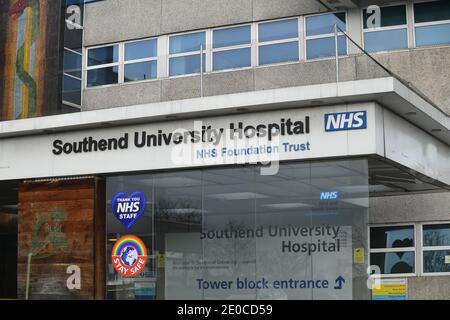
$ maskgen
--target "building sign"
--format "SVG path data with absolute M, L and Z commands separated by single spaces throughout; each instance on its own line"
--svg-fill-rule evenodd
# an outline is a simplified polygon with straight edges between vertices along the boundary
M 10 156 L 0 156 L 0 180 L 12 179 L 126 172 L 251 163 L 263 163 L 268 164 L 285 160 L 308 159 L 327 157 L 341 157 L 354 155 L 373 154 L 382 149 L 377 139 L 375 121 L 378 108 L 374 103 L 362 103 L 351 106 L 345 105 L 329 107 L 303 108 L 226 116 L 122 126 L 81 131 L 66 132 L 5 139 L 0 141 L 1 154 Z M 343 111 L 352 113 L 354 108 L 352 128 L 362 128 L 359 122 L 364 120 L 365 130 L 356 130 L 327 132 L 324 123 L 325 115 L 339 115 Z M 342 123 L 348 127 L 346 115 L 329 120 L 332 126 Z M 29 163 L 39 163 L 39 166 L 30 166 Z
M 147 262 L 147 249 L 143 241 L 139 238 L 135 236 L 131 235 L 126 235 L 119 238 L 113 247 L 112 252 L 112 261 L 114 268 L 118 273 L 124 277 L 135 277 L 144 271 L 145 266 Z
M 336 131 L 352 130 L 365 129 L 367 128 L 367 111 L 359 111 L 357 112 L 349 112 L 337 113 L 325 114 L 325 131 L 329 132 Z
M 352 299 L 352 230 L 350 226 L 338 226 L 326 225 L 310 227 L 265 225 L 252 229 L 243 229 L 213 230 L 200 233 L 176 233 L 166 234 L 166 254 L 165 299 L 313 299 Z
M 372 289 L 372 300 L 407 300 L 407 280 L 403 278 L 404 279 L 380 279 L 381 282 L 379 286 Z
M 115 194 L 112 200 L 111 207 L 112 205 L 112 212 L 115 216 L 125 227 L 129 229 L 137 222 L 140 217 L 144 212 L 146 207 L 146 199 L 145 194 L 139 191 L 128 194 L 122 192 Z

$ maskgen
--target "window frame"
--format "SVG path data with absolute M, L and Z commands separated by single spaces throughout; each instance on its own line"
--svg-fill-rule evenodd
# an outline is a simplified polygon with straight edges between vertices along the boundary
M 138 39 L 119 42 L 107 44 L 98 45 L 90 47 L 86 47 L 85 50 L 83 65 L 85 67 L 85 71 L 83 73 L 84 78 L 83 81 L 83 89 L 88 90 L 99 88 L 105 88 L 120 85 L 125 85 L 146 82 L 156 81 L 160 79 L 158 76 L 158 71 L 160 63 L 159 48 L 159 37 L 152 37 L 150 38 Z M 156 61 L 157 65 L 157 74 L 156 78 L 125 82 L 125 66 L 128 64 L 132 64 L 142 62 L 147 62 L 150 61 Z M 156 40 L 157 48 L 157 54 L 153 57 L 130 60 L 125 61 L 125 48 L 126 44 L 151 40 Z M 118 81 L 117 83 L 102 85 L 88 87 L 88 72 L 91 70 L 106 68 L 110 67 L 118 67 Z M 118 61 L 113 63 L 99 65 L 93 66 L 88 66 L 89 56 L 89 50 L 91 50 L 106 47 L 115 46 L 116 44 L 118 47 Z
M 136 40 L 132 40 L 123 42 L 122 51 L 123 49 L 122 55 L 123 59 L 122 68 L 123 69 L 122 74 L 122 80 L 121 84 L 139 83 L 153 81 L 158 80 L 159 59 L 158 55 L 159 49 L 159 42 L 158 37 L 154 37 L 152 38 L 148 38 Z M 125 79 L 125 69 L 126 65 L 146 62 L 150 62 L 152 61 L 156 61 L 156 77 L 154 78 L 126 82 Z M 129 60 L 125 60 L 126 45 L 130 43 L 133 43 L 147 41 L 151 41 L 153 40 L 157 41 L 156 42 L 156 56 L 144 58 Z
M 324 12 L 320 13 L 305 15 L 303 17 L 303 23 L 304 45 L 304 51 L 303 49 L 304 57 L 304 61 L 319 61 L 324 60 L 335 59 L 335 56 L 314 58 L 308 59 L 307 52 L 308 54 L 307 48 L 307 44 L 308 40 L 322 39 L 329 38 L 334 38 L 336 34 L 332 33 L 309 36 L 307 34 L 307 18 L 317 16 L 329 14 L 334 14 L 343 13 L 345 14 L 346 28 L 345 32 L 348 32 L 348 14 L 347 10 L 340 10 L 338 11 L 328 12 L 324 13 Z M 338 38 L 344 35 L 346 46 L 346 51 L 345 55 L 338 55 L 338 58 L 349 57 L 349 40 L 346 35 L 342 32 L 338 31 Z
M 303 60 L 302 47 L 303 32 L 304 32 L 303 24 L 304 16 L 293 16 L 285 18 L 261 21 L 254 23 L 255 33 L 255 55 L 255 66 L 262 67 L 281 65 L 286 64 L 297 63 Z M 298 60 L 292 61 L 285 61 L 266 64 L 260 64 L 260 47 L 272 45 L 290 43 L 294 42 L 298 42 Z M 266 41 L 259 42 L 260 26 L 261 24 L 277 22 L 289 20 L 293 20 L 297 19 L 298 32 L 298 36 L 294 38 L 290 38 Z
M 85 79 L 83 69 L 84 61 L 83 48 L 81 53 L 75 50 L 65 47 L 64 46 L 63 51 L 63 52 L 67 50 L 68 51 L 74 54 L 80 55 L 81 59 L 81 67 L 80 74 L 81 72 L 80 78 L 65 72 L 66 71 L 63 66 L 62 95 L 63 98 L 64 94 L 64 77 L 67 77 L 66 76 L 75 80 L 80 81 L 80 88 L 81 86 L 80 93 L 80 105 L 74 103 L 69 101 L 67 101 L 62 98 L 62 103 L 75 108 L 81 109 L 83 105 L 83 97 L 84 81 L 83 76 Z
M 414 273 L 398 273 L 390 274 L 380 273 L 380 277 L 383 278 L 413 277 L 419 274 L 418 270 L 421 270 L 421 265 L 419 266 L 418 255 L 418 244 L 421 239 L 418 239 L 418 231 L 415 223 L 394 223 L 390 224 L 368 224 L 368 265 L 371 266 L 371 253 L 384 253 L 407 252 L 414 252 Z M 414 242 L 414 247 L 396 248 L 384 248 L 372 249 L 370 241 L 371 229 L 378 227 L 410 227 L 413 226 Z
M 176 75 L 170 75 L 170 62 L 171 58 L 175 58 L 187 56 L 199 55 L 203 54 L 206 60 L 202 62 L 205 66 L 203 73 L 206 73 L 209 68 L 208 66 L 211 59 L 208 59 L 208 56 L 211 50 L 207 50 L 211 47 L 211 29 L 204 29 L 200 30 L 190 31 L 180 33 L 170 34 L 167 40 L 167 49 L 166 53 L 167 57 L 167 64 L 166 73 L 169 78 L 179 78 L 191 76 L 196 76 L 202 73 L 203 66 L 200 64 L 200 72 Z M 181 36 L 191 34 L 200 33 L 205 32 L 205 47 L 201 53 L 200 49 L 193 51 L 170 54 L 170 41 L 172 37 Z
M 424 266 L 423 253 L 426 251 L 450 251 L 450 245 L 444 246 L 424 246 L 423 241 L 423 230 L 424 226 L 433 225 L 445 225 L 450 224 L 450 222 L 440 221 L 436 222 L 426 222 L 420 223 L 420 249 L 421 247 L 420 253 L 421 269 L 420 267 L 421 275 L 426 276 L 446 276 L 450 275 L 450 271 L 448 272 L 424 272 Z
M 441 44 L 422 46 L 417 46 L 416 35 L 416 28 L 419 27 L 441 25 L 446 24 L 450 24 L 450 19 L 446 20 L 435 21 L 429 22 L 416 23 L 415 20 L 415 9 L 414 5 L 418 3 L 421 3 L 434 2 L 439 0 L 414 0 L 412 3 L 412 24 L 413 40 L 412 38 L 414 48 L 420 49 L 433 48 L 447 47 L 450 46 L 450 42 L 446 44 Z
M 120 42 L 116 42 L 118 43 L 104 44 L 90 47 L 86 48 L 85 63 L 86 70 L 85 77 L 85 83 L 84 85 L 85 89 L 99 88 L 104 87 L 115 86 L 119 84 L 120 84 L 121 74 L 120 61 L 124 58 L 120 56 L 122 55 L 121 44 Z M 94 70 L 99 69 L 108 68 L 110 67 L 117 67 L 118 69 L 118 81 L 117 83 L 102 85 L 88 87 L 88 74 L 90 70 Z M 89 61 L 89 51 L 95 49 L 106 47 L 109 47 L 117 45 L 118 47 L 118 61 L 113 63 L 91 66 L 88 65 Z
M 255 64 L 253 52 L 253 44 L 254 40 L 253 37 L 255 25 L 254 23 L 243 23 L 245 24 L 240 24 L 215 28 L 212 28 L 210 34 L 211 38 L 210 45 L 211 50 L 207 50 L 209 54 L 206 55 L 207 58 L 206 69 L 211 71 L 213 73 L 217 73 L 231 71 L 244 70 L 253 68 Z M 214 53 L 226 51 L 230 51 L 240 49 L 245 49 L 250 48 L 250 65 L 245 67 L 238 67 L 222 69 L 218 70 L 214 70 Z M 227 29 L 231 29 L 245 26 L 250 26 L 250 41 L 248 44 L 244 44 L 214 48 L 214 31 Z M 210 53 L 209 62 L 208 57 Z M 210 66 L 208 69 L 208 65 Z
M 409 19 L 410 11 L 408 7 L 408 3 L 405 1 L 401 1 L 397 2 L 384 5 L 380 6 L 380 8 L 395 6 L 401 6 L 401 5 L 405 6 L 405 10 L 406 24 L 403 25 L 391 26 L 367 29 L 364 28 L 364 12 L 368 7 L 368 6 L 361 8 L 360 16 L 361 22 L 360 20 L 362 31 L 362 46 L 365 51 L 366 49 L 366 42 L 365 44 L 366 37 L 366 33 L 371 33 L 383 31 L 400 30 L 405 29 L 407 38 L 407 44 L 406 48 L 392 49 L 385 50 L 379 51 L 372 51 L 369 53 L 382 53 L 403 51 L 408 50 L 411 42 L 409 28 L 410 28 L 409 23 Z

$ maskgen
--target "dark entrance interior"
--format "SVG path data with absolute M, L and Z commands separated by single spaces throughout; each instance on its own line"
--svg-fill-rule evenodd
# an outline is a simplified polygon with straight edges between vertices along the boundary
M 13 299 L 17 298 L 17 239 L 18 233 L 17 229 L 18 197 L 18 184 L 14 182 L 0 182 L 0 252 L 1 256 L 0 269 L 0 299 Z

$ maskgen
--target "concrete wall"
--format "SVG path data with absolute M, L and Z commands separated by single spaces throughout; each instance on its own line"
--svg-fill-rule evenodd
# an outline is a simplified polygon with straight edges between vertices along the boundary
M 235 71 L 205 74 L 204 79 L 204 95 L 208 96 L 248 91 L 334 82 L 336 76 L 334 59 L 275 65 Z M 450 114 L 450 50 L 450 46 L 441 48 L 415 49 L 374 55 L 381 63 L 404 79 L 410 82 L 427 96 L 439 107 Z M 84 110 L 89 110 L 163 101 L 200 97 L 200 76 L 195 76 L 150 81 L 145 83 L 117 85 L 109 88 L 92 88 L 84 91 Z M 359 54 L 340 59 L 340 81 L 367 79 L 387 76 L 389 75 L 366 56 Z
M 450 192 L 438 192 L 440 193 L 418 194 L 370 198 L 370 218 L 369 222 L 372 224 L 381 223 L 425 222 L 430 221 L 450 221 Z
M 152 36 L 190 30 L 276 18 L 289 16 L 302 15 L 326 10 L 318 1 L 311 0 L 184 0 L 109 0 L 86 5 L 85 26 L 85 45 L 90 46 L 105 43 Z

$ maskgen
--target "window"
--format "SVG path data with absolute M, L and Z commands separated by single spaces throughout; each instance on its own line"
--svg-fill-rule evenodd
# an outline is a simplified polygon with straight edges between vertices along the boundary
M 433 46 L 437 45 L 450 44 L 450 2 L 448 1 L 438 1 L 419 3 L 414 3 L 415 42 L 417 47 Z
M 422 227 L 422 270 L 424 274 L 431 273 L 450 273 L 450 224 L 424 224 Z
M 206 33 L 204 32 L 196 32 L 187 34 L 172 36 L 169 39 L 169 76 L 174 76 L 192 74 L 200 72 L 200 64 L 201 59 L 200 52 L 200 47 L 204 48 L 202 52 L 203 54 L 203 70 L 205 70 Z
M 299 61 L 299 27 L 298 18 L 284 20 L 264 23 L 260 23 L 258 26 L 259 55 L 258 53 L 259 61 L 259 65 L 263 65 L 284 62 L 295 61 Z
M 88 49 L 87 66 L 87 87 L 91 87 L 147 80 L 157 78 L 157 39 L 142 40 Z
M 364 43 L 365 50 L 369 52 L 384 51 L 408 48 L 408 33 L 407 26 L 406 5 L 399 5 L 395 6 L 381 7 L 381 16 L 380 27 L 372 28 L 367 25 L 368 20 L 371 16 L 365 8 L 363 11 Z
M 331 57 L 335 56 L 336 49 L 334 36 L 335 32 L 335 23 L 339 29 L 345 32 L 346 30 L 346 17 L 345 13 L 331 13 L 327 14 L 317 15 L 306 17 L 306 55 L 307 59 L 313 59 Z M 339 31 L 338 34 L 338 55 L 347 55 L 347 41 L 345 35 Z
M 117 84 L 119 80 L 119 44 L 97 48 L 89 49 L 87 56 L 87 87 L 92 87 L 113 84 Z
M 157 76 L 157 42 L 156 38 L 151 40 L 147 40 L 125 43 L 124 73 L 124 82 L 138 81 L 150 79 L 155 79 Z
M 249 25 L 230 28 L 213 30 L 213 71 L 228 69 L 247 67 L 251 66 L 251 26 Z
M 82 54 L 79 52 L 68 48 L 64 48 L 64 55 L 63 59 L 64 63 L 63 72 L 63 90 L 62 95 L 63 103 L 72 106 L 79 107 L 81 106 L 82 86 Z
M 403 226 L 379 226 L 370 228 L 370 264 L 378 266 L 380 268 L 381 274 L 387 275 L 410 274 L 415 274 L 415 229 L 413 225 L 407 225 Z

